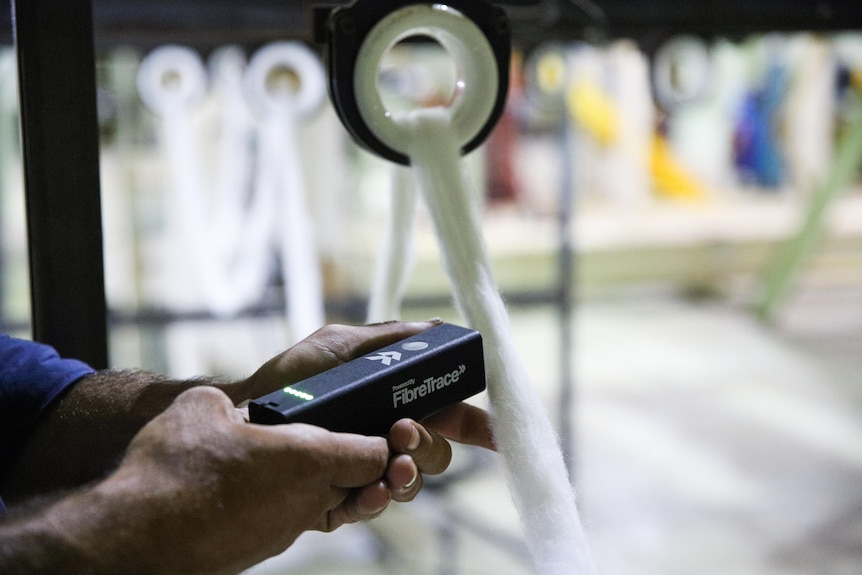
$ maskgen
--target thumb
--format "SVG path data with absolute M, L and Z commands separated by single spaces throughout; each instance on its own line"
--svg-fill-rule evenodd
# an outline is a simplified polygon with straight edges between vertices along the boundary
M 386 439 L 379 437 L 369 437 L 355 434 L 327 432 L 329 437 L 329 444 L 326 449 L 327 454 L 331 485 L 335 487 L 346 488 L 352 488 L 365 486 L 380 480 L 385 474 L 389 457 L 389 449 Z

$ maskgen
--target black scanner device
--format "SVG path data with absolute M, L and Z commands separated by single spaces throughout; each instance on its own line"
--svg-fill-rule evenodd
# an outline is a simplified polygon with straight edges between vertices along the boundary
M 403 340 L 251 401 L 247 407 L 251 423 L 265 424 L 304 423 L 316 425 L 337 432 L 347 432 L 368 435 L 387 435 L 392 424 L 402 418 L 420 420 L 446 407 L 485 390 L 485 374 L 482 338 L 479 332 L 452 324 L 444 323 Z

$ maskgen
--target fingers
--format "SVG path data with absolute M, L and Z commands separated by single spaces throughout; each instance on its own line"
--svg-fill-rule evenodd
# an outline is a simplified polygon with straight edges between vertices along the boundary
M 409 419 L 401 419 L 392 426 L 389 437 L 389 446 L 394 454 L 405 454 L 411 457 L 421 472 L 431 474 L 438 474 L 443 472 L 449 465 L 452 455 L 451 445 L 439 434 L 429 431 L 424 427 Z
M 235 394 L 246 396 L 234 400 L 240 400 L 259 396 L 310 377 L 375 350 L 386 346 L 441 324 L 441 319 L 422 322 L 390 322 L 361 326 L 333 325 L 325 326 L 291 348 L 267 362 L 254 374 L 239 385 L 240 390 Z
M 407 502 L 413 500 L 423 488 L 423 474 L 439 474 L 450 465 L 453 450 L 446 438 L 494 449 L 487 412 L 465 404 L 455 405 L 419 424 L 407 419 L 397 422 L 391 429 L 388 439 L 330 432 L 320 427 L 298 424 L 278 426 L 262 426 L 244 423 L 239 413 L 225 394 L 213 388 L 199 387 L 183 393 L 174 405 L 183 420 L 191 418 L 202 421 L 222 418 L 240 425 L 232 426 L 227 435 L 244 435 L 234 447 L 246 446 L 259 468 L 263 458 L 268 460 L 267 476 L 286 478 L 292 475 L 309 479 L 299 481 L 306 493 L 319 492 L 314 503 L 306 497 L 310 514 L 315 508 L 324 512 L 305 525 L 329 532 L 345 524 L 372 519 L 382 513 L 391 501 Z M 364 327 L 332 326 L 320 330 L 303 344 L 313 348 L 295 347 L 273 361 L 291 361 L 290 372 L 295 373 L 294 367 L 323 370 L 432 327 L 436 322 L 412 324 L 397 322 Z M 283 367 L 275 363 L 272 374 L 278 375 Z M 284 385 L 284 377 L 277 386 Z
M 333 353 L 344 361 L 351 360 L 441 324 L 443 320 L 433 319 L 427 321 L 413 322 L 392 321 L 361 326 L 345 326 L 341 325 L 327 326 L 311 336 L 316 339 Z
M 386 440 L 380 437 L 369 437 L 358 435 L 329 433 L 332 447 L 327 451 L 332 454 L 328 463 L 330 470 L 330 477 L 331 485 L 342 488 L 353 488 L 367 485 L 381 478 L 385 472 L 389 456 L 389 451 Z
M 386 508 L 391 500 L 402 502 L 412 501 L 423 487 L 423 473 L 436 474 L 443 472 L 448 466 L 451 459 L 451 446 L 443 437 L 408 419 L 402 419 L 391 428 L 387 449 L 392 454 L 381 480 L 375 480 L 362 487 L 352 490 L 344 500 L 327 513 L 322 524 L 318 529 L 328 531 L 347 523 L 370 520 L 380 515 Z M 357 439 L 372 439 L 358 436 L 351 436 Z
M 408 502 L 413 500 L 420 492 L 424 484 L 422 473 L 413 458 L 407 455 L 402 454 L 392 459 L 387 470 L 386 479 L 394 500 L 400 502 Z
M 422 425 L 450 439 L 459 443 L 477 446 L 496 451 L 496 444 L 494 439 L 489 415 L 486 411 L 466 403 L 458 403 L 422 420 Z
M 495 445 L 487 412 L 463 402 L 450 407 L 424 420 L 421 425 L 409 419 L 402 419 L 392 426 L 388 440 L 390 449 L 395 456 L 390 461 L 386 477 L 395 501 L 410 501 L 417 495 L 423 486 L 422 474 L 436 474 L 444 472 L 451 461 L 452 449 L 446 438 L 462 443 L 495 449 Z
M 376 518 L 384 512 L 392 498 L 392 494 L 386 483 L 381 480 L 361 488 L 351 491 L 339 505 L 329 510 L 325 516 L 321 525 L 316 526 L 318 531 L 332 531 L 345 524 L 367 521 Z
M 316 371 L 303 376 L 303 378 L 319 373 L 319 367 L 325 364 L 324 370 L 331 368 L 426 330 L 440 323 L 440 319 L 424 322 L 405 322 L 395 321 L 361 326 L 329 325 L 322 328 L 292 348 L 303 358 L 301 364 L 293 367 L 299 369 L 305 367 Z M 312 355 L 316 358 L 305 358 Z
M 331 432 L 316 426 L 301 424 L 266 426 L 247 424 L 244 426 L 263 443 L 270 442 L 268 452 L 279 451 L 286 467 L 285 473 L 299 473 L 307 478 L 305 493 L 294 494 L 309 500 L 315 492 L 322 507 L 322 515 L 308 527 L 321 531 L 330 532 L 345 524 L 373 519 L 383 512 L 392 498 L 390 489 L 383 480 L 390 454 L 385 438 Z
M 389 447 L 393 455 L 386 472 L 386 480 L 392 492 L 392 498 L 402 503 L 415 499 L 423 485 L 422 473 L 435 474 L 442 473 L 448 466 L 451 460 L 452 453 L 450 444 L 441 436 L 427 430 L 422 426 L 409 419 L 402 419 L 395 423 L 389 433 Z

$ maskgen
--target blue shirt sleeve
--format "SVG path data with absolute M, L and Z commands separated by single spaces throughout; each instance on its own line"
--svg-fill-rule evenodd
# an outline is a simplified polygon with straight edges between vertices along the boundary
M 5 476 L 16 454 L 35 427 L 40 417 L 54 400 L 79 379 L 95 370 L 83 362 L 72 359 L 64 359 L 50 346 L 0 334 L 0 477 Z

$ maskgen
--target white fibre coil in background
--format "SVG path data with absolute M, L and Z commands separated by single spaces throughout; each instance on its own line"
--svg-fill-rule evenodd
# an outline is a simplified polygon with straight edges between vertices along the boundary
M 405 153 L 404 147 L 411 137 L 402 117 L 410 112 L 390 112 L 385 105 L 378 86 L 378 71 L 384 55 L 397 43 L 413 36 L 427 36 L 437 41 L 452 54 L 461 71 L 461 77 L 456 83 L 456 94 L 448 109 L 453 119 L 452 126 L 460 146 L 467 144 L 483 127 L 493 112 L 495 99 L 488 94 L 488 90 L 497 90 L 498 74 L 494 52 L 481 30 L 471 20 L 442 4 L 415 4 L 396 10 L 380 21 L 368 34 L 358 52 L 354 73 L 355 95 L 358 110 L 368 126 L 383 143 L 395 151 Z
M 396 164 L 391 164 L 391 199 L 390 212 L 380 250 L 369 296 L 367 323 L 372 323 L 400 319 L 400 311 L 406 286 L 413 263 L 413 228 L 415 220 L 417 195 L 412 180 L 412 174 L 408 169 Z
M 273 114 L 289 113 L 298 118 L 308 118 L 315 114 L 322 106 L 326 93 L 326 78 L 319 58 L 300 42 L 275 42 L 262 47 L 253 55 L 246 73 L 245 86 L 252 111 L 260 117 L 267 117 Z
M 142 61 L 138 74 L 138 91 L 144 103 L 160 117 L 161 139 L 167 154 L 173 183 L 171 200 L 175 199 L 179 214 L 179 231 L 186 254 L 206 309 L 219 316 L 232 316 L 261 297 L 267 278 L 269 237 L 271 233 L 272 196 L 265 193 L 254 194 L 250 201 L 246 199 L 244 158 L 249 154 L 243 147 L 247 131 L 235 109 L 222 137 L 223 149 L 211 184 L 200 156 L 200 142 L 197 137 L 191 116 L 207 91 L 207 74 L 200 57 L 191 49 L 180 46 L 164 46 L 153 51 Z M 235 55 L 224 54 L 214 63 L 217 88 L 226 99 L 236 101 L 242 66 Z M 209 191 L 213 186 L 219 191 L 213 198 Z
M 217 232 L 212 239 L 218 253 L 227 253 L 235 249 L 243 252 L 243 247 L 235 248 L 240 241 L 249 248 L 264 249 L 269 248 L 265 240 L 250 241 L 253 234 L 263 226 L 259 204 L 272 203 L 266 201 L 253 203 L 250 210 L 245 210 L 249 203 L 247 184 L 251 172 L 249 147 L 252 128 L 252 119 L 246 108 L 242 81 L 247 60 L 242 50 L 234 46 L 225 46 L 214 51 L 208 61 L 212 92 L 218 103 L 218 138 L 214 168 L 218 175 L 212 183 L 214 202 L 212 213 L 212 226 Z M 247 221 L 242 220 L 241 214 L 247 214 Z M 265 262 L 266 258 L 254 258 Z
M 232 46 L 215 51 L 210 59 L 213 82 L 212 90 L 222 101 L 219 125 L 221 132 L 215 174 L 216 203 L 214 207 L 214 228 L 219 231 L 212 240 L 223 238 L 223 242 L 215 244 L 223 259 L 222 265 L 239 302 L 244 306 L 260 300 L 270 275 L 272 239 L 276 223 L 274 208 L 277 201 L 276 190 L 266 186 L 253 189 L 250 196 L 247 183 L 251 172 L 250 151 L 250 140 L 252 133 L 252 118 L 245 104 L 243 80 L 245 72 L 245 58 L 240 49 Z
M 202 163 L 201 139 L 195 131 L 192 116 L 207 91 L 207 73 L 197 53 L 183 46 L 165 46 L 152 51 L 142 62 L 138 76 L 138 90 L 144 103 L 160 117 L 161 139 L 167 153 L 172 175 L 172 196 L 176 201 L 181 236 L 206 309 L 219 316 L 231 316 L 262 298 L 269 275 L 273 243 L 279 244 L 285 283 L 285 298 L 291 335 L 296 342 L 325 323 L 321 270 L 316 252 L 312 219 L 307 203 L 301 156 L 297 143 L 299 122 L 318 110 L 325 96 L 325 79 L 319 59 L 300 43 L 279 42 L 262 47 L 247 65 L 240 49 L 231 46 L 215 51 L 210 61 L 213 96 L 219 100 L 217 160 L 211 170 Z M 251 161 L 253 138 L 258 142 L 254 166 Z
M 278 224 L 288 320 L 293 341 L 299 341 L 323 325 L 325 321 L 323 283 L 310 212 L 306 198 L 306 189 L 298 140 L 298 126 L 302 117 L 310 115 L 318 109 L 326 95 L 324 74 L 319 60 L 311 51 L 299 43 L 279 42 L 262 47 L 251 59 L 246 75 L 246 90 L 259 120 L 260 176 L 266 185 L 272 185 L 279 191 Z
M 201 166 L 190 117 L 192 111 L 202 98 L 206 90 L 206 74 L 199 56 L 192 50 L 178 46 L 164 46 L 153 51 L 142 61 L 138 75 L 138 87 L 141 98 L 150 109 L 160 116 L 161 139 L 167 152 L 173 184 L 173 192 L 182 221 L 180 233 L 207 308 L 215 313 L 228 315 L 237 310 L 231 290 L 227 289 L 216 263 L 217 255 L 209 238 L 211 231 L 206 221 L 206 206 L 204 185 L 201 178 Z

